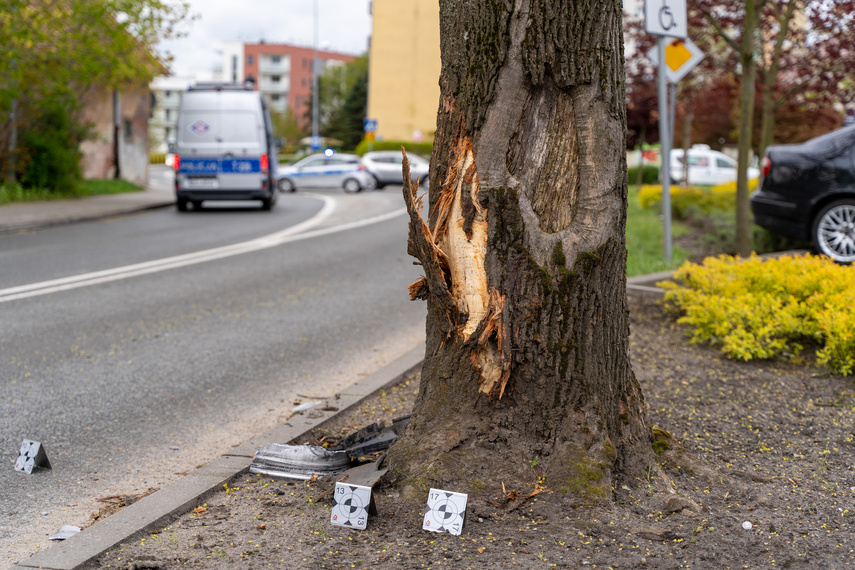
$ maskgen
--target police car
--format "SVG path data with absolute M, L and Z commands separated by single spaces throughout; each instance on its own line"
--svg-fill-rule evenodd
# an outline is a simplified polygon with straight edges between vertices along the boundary
M 375 186 L 375 180 L 362 163 L 357 155 L 337 153 L 328 150 L 327 152 L 310 155 L 291 165 L 278 167 L 277 171 L 278 187 L 281 192 L 293 192 L 298 189 L 342 187 L 345 192 L 353 193 L 365 190 L 372 190 Z

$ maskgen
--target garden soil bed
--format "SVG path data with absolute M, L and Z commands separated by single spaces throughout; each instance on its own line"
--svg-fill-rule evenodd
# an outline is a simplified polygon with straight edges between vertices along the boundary
M 490 481 L 480 494 L 470 494 L 461 536 L 422 531 L 422 511 L 408 510 L 393 488 L 375 488 L 377 510 L 363 532 L 330 525 L 330 482 L 296 482 L 256 475 L 242 474 L 203 505 L 162 528 L 117 547 L 90 564 L 91 568 L 347 568 L 771 568 L 843 568 L 855 566 L 855 386 L 852 379 L 830 375 L 809 360 L 796 363 L 741 363 L 728 360 L 713 349 L 687 344 L 686 333 L 654 300 L 631 300 L 631 352 L 633 367 L 645 395 L 648 422 L 672 435 L 696 462 L 693 469 L 675 466 L 676 446 L 662 455 L 662 477 L 652 465 L 645 478 L 619 482 L 611 502 L 593 506 L 549 488 L 512 510 L 500 507 L 507 493 L 530 494 L 536 475 L 527 481 Z M 390 420 L 408 413 L 419 383 L 415 375 L 307 439 L 336 438 L 380 419 Z

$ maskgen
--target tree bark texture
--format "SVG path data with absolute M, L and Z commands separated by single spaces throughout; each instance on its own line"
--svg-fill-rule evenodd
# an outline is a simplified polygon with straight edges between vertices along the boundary
M 406 434 L 389 450 L 393 477 L 403 488 L 420 493 L 431 486 L 471 493 L 487 486 L 543 478 L 550 489 L 591 499 L 608 499 L 617 474 L 634 471 L 650 454 L 650 432 L 644 417 L 643 398 L 629 363 L 624 241 L 627 192 L 625 144 L 626 131 L 621 2 L 614 0 L 440 0 L 442 72 L 437 131 L 431 165 L 428 219 L 422 220 L 415 186 L 404 191 L 410 212 L 409 253 L 420 261 L 425 275 L 410 287 L 411 297 L 428 300 L 427 345 L 419 395 Z

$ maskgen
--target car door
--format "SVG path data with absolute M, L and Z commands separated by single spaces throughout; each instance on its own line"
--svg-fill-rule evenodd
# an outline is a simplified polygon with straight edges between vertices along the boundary
M 720 157 L 715 157 L 715 163 L 716 167 L 713 174 L 714 184 L 719 184 L 732 181 L 737 179 L 736 163 L 728 158 Z
M 387 183 L 400 184 L 402 181 L 402 159 L 400 157 L 388 156 L 382 156 L 375 159 L 376 167 L 382 182 Z
M 296 176 L 298 186 L 308 188 L 316 188 L 325 186 L 326 165 L 324 156 L 308 159 L 299 166 Z
M 349 167 L 345 160 L 339 157 L 330 157 L 325 159 L 326 171 L 324 178 L 324 185 L 327 187 L 339 187 L 344 181 Z

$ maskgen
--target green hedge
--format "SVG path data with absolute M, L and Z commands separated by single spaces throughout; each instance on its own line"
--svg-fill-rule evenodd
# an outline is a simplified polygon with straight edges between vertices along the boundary
M 658 183 L 659 173 L 659 167 L 656 165 L 645 165 L 642 167 L 642 177 L 641 184 L 654 184 Z M 638 166 L 633 166 L 628 169 L 628 184 L 633 185 L 637 184 Z
M 421 143 L 401 141 L 374 141 L 373 143 L 363 140 L 356 148 L 355 153 L 361 156 L 369 151 L 369 144 L 373 144 L 373 151 L 388 150 L 400 151 L 402 146 L 406 149 L 408 153 L 413 153 L 425 157 L 430 157 L 433 146 L 433 142 L 421 142 Z

